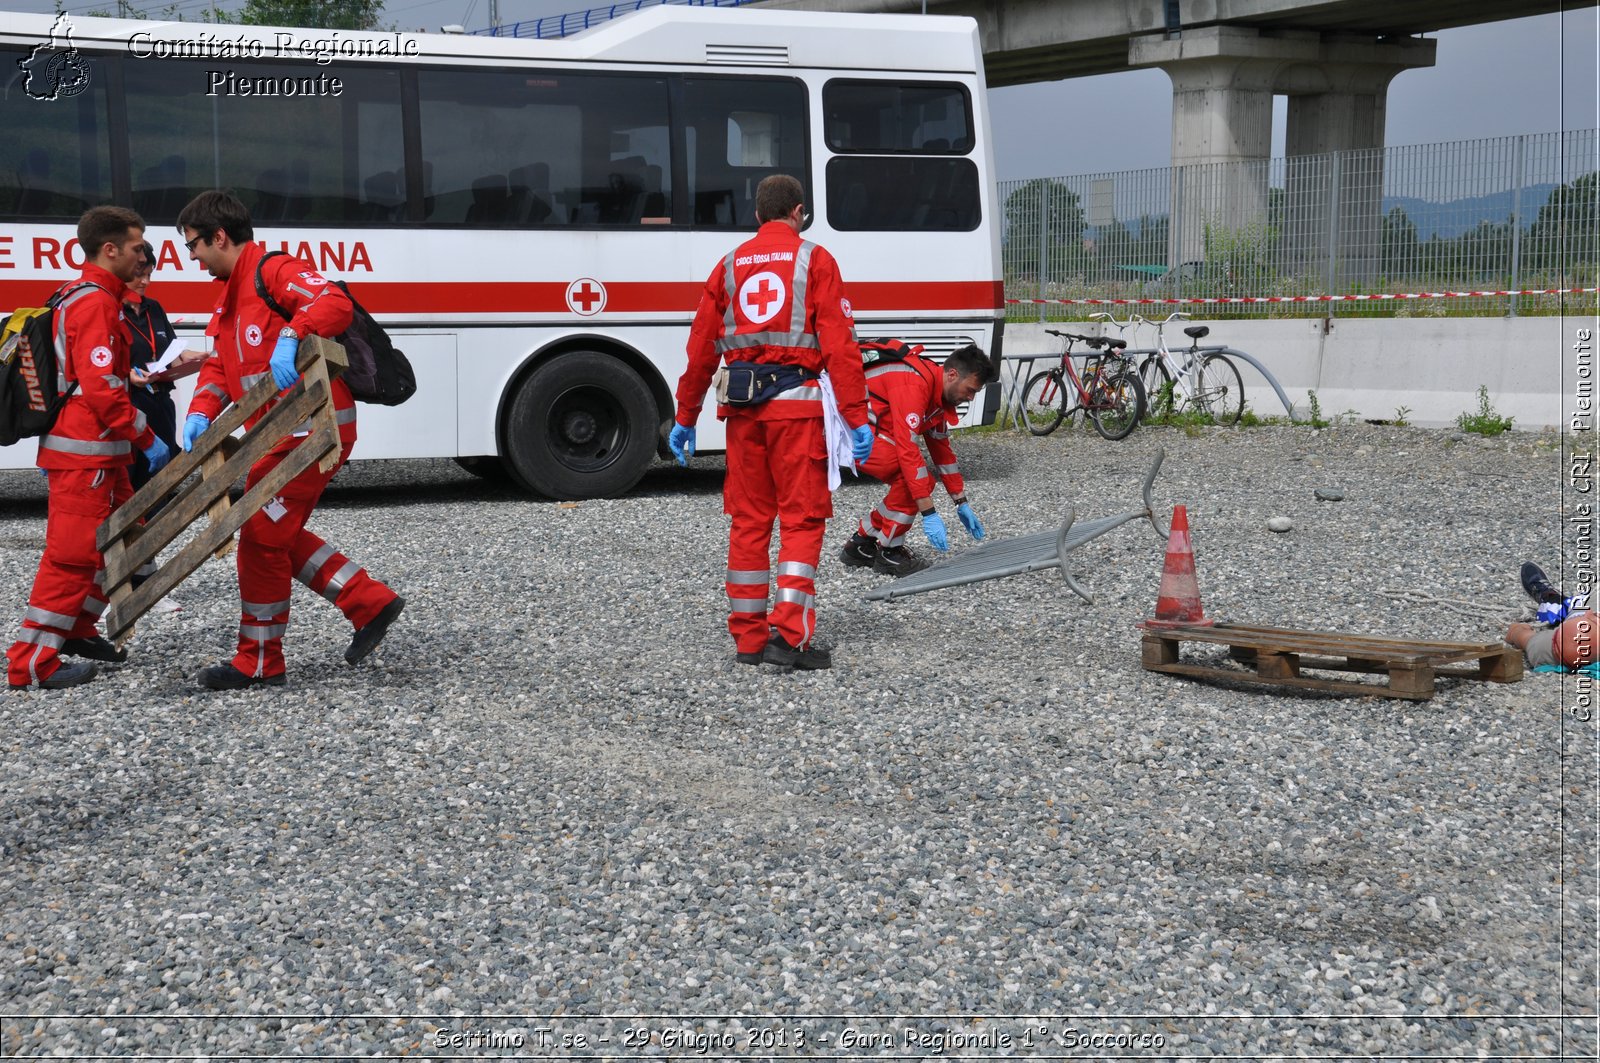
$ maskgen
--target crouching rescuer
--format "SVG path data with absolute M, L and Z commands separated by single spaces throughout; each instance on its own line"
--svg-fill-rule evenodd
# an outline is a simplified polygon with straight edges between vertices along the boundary
M 948 533 L 933 501 L 933 480 L 916 437 L 925 439 L 942 485 L 954 502 L 960 523 L 976 541 L 984 538 L 983 526 L 966 498 L 965 487 L 948 433 L 958 419 L 956 405 L 970 401 L 998 375 L 984 350 L 972 344 L 950 353 L 941 366 L 920 354 L 921 347 L 907 349 L 896 341 L 863 345 L 870 359 L 878 347 L 879 359 L 866 367 L 871 421 L 877 440 L 861 470 L 889 485 L 885 497 L 860 525 L 842 551 L 842 561 L 853 567 L 867 567 L 897 577 L 929 567 L 903 543 L 918 515 L 930 544 L 939 551 L 948 550 Z
M 731 519 L 726 578 L 730 610 L 728 622 L 739 663 L 802 669 L 830 668 L 830 653 L 811 644 L 815 628 L 815 577 L 827 521 L 832 515 L 829 439 L 840 435 L 825 431 L 825 404 L 844 421 L 851 453 L 842 457 L 863 460 L 871 448 L 861 357 L 837 265 L 827 250 L 798 236 L 804 221 L 803 188 L 795 177 L 779 174 L 765 178 L 756 190 L 757 235 L 725 256 L 706 281 L 688 341 L 688 365 L 678 384 L 675 422 L 667 442 L 681 465 L 694 452 L 695 424 L 716 373 L 719 417 L 726 420 L 727 450 L 724 509 Z M 771 605 L 770 546 L 775 519 L 779 528 L 776 603 Z

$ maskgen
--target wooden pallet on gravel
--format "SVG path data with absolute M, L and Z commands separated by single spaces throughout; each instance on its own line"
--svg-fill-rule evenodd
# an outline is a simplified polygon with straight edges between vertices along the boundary
M 1186 625 L 1144 629 L 1141 650 L 1145 670 L 1202 678 L 1417 700 L 1432 699 L 1436 678 L 1462 678 L 1504 683 L 1519 682 L 1523 673 L 1522 653 L 1501 643 L 1432 642 L 1217 622 L 1210 626 Z M 1179 646 L 1186 641 L 1228 646 L 1230 657 L 1250 670 L 1243 670 L 1181 662 Z M 1381 675 L 1387 682 L 1377 683 L 1303 675 L 1305 669 Z

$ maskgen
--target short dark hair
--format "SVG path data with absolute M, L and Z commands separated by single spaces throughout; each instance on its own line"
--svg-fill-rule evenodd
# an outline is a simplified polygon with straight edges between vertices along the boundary
M 249 211 L 239 199 L 230 193 L 220 190 L 208 190 L 197 195 L 179 212 L 177 230 L 192 229 L 208 244 L 217 231 L 225 232 L 234 244 L 243 244 L 253 240 L 253 228 Z
M 77 237 L 85 257 L 90 260 L 98 257 L 101 247 L 107 242 L 120 243 L 132 229 L 145 229 L 145 222 L 139 214 L 126 207 L 104 205 L 89 209 L 80 218 L 77 228 Z
M 977 344 L 969 344 L 952 352 L 944 361 L 944 368 L 954 368 L 960 377 L 977 376 L 980 385 L 986 385 L 998 379 L 998 373 L 990 357 Z
M 152 272 L 156 263 L 156 253 L 152 245 L 147 241 L 140 245 L 139 249 L 143 257 L 143 263 L 138 271 L 139 275 Z
M 783 219 L 804 202 L 804 188 L 798 179 L 788 174 L 772 174 L 763 179 L 757 186 L 755 199 L 757 220 L 764 223 Z

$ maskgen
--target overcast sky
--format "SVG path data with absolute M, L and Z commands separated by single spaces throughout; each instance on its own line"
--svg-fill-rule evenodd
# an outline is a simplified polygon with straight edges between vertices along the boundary
M 1386 141 L 1393 146 L 1596 126 L 1600 37 L 1595 6 L 1564 12 L 1439 32 L 1435 67 L 1401 72 L 1389 88 Z M 1171 94 L 1169 78 L 1157 69 L 993 90 L 990 98 L 1000 180 L 1165 166 L 1170 162 Z M 387 0 L 383 21 L 402 29 L 436 30 L 452 22 L 473 29 L 488 25 L 490 0 Z M 577 0 L 500 0 L 501 23 L 580 11 L 600 4 Z M 0 5 L 13 10 L 51 11 L 54 0 L 0 0 Z M 78 0 L 67 7 L 72 12 L 115 8 L 115 0 Z M 1283 153 L 1284 100 L 1278 98 L 1273 154 Z M 165 9 L 164 0 L 130 0 L 151 13 Z M 209 0 L 177 0 L 179 10 L 197 11 Z M 238 9 L 241 0 L 222 0 L 224 9 Z

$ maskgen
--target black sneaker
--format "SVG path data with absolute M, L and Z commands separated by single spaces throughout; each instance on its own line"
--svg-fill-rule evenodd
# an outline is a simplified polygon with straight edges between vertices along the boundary
M 86 683 L 95 677 L 98 670 L 96 665 L 87 661 L 78 661 L 72 662 L 62 661 L 54 673 L 37 684 L 41 689 L 61 689 Z M 9 684 L 12 689 L 24 689 L 33 684 Z
M 762 664 L 764 659 L 765 647 L 762 650 L 747 652 L 742 651 L 736 652 L 735 659 L 737 663 L 754 666 L 758 666 Z
M 762 659 L 765 663 L 798 670 L 822 670 L 831 668 L 831 655 L 829 651 L 813 646 L 801 650 L 789 644 L 780 635 L 774 635 L 763 651 Z
M 120 649 L 102 636 L 96 635 L 89 638 L 68 638 L 64 643 L 60 653 L 110 663 L 122 663 L 128 659 L 128 651 L 124 648 Z
M 257 676 L 248 675 L 240 671 L 229 662 L 222 662 L 203 669 L 199 675 L 200 686 L 213 690 L 234 690 L 260 686 L 282 686 L 286 684 L 286 674 L 280 673 L 275 675 Z
M 369 623 L 355 632 L 352 641 L 345 654 L 345 658 L 348 664 L 355 665 L 371 653 L 381 641 L 387 630 L 402 611 L 406 603 L 405 599 L 398 596 Z
M 1524 562 L 1520 569 L 1520 579 L 1525 591 L 1538 603 L 1561 603 L 1565 598 L 1548 580 L 1543 570 L 1534 562 Z
M 924 560 L 905 547 L 884 547 L 879 550 L 873 566 L 875 571 L 898 578 L 930 567 L 930 563 Z
M 842 549 L 840 556 L 844 564 L 850 567 L 871 567 L 877 559 L 879 552 L 879 545 L 876 539 L 862 535 L 858 530 Z

